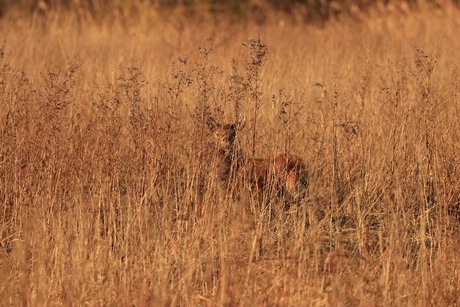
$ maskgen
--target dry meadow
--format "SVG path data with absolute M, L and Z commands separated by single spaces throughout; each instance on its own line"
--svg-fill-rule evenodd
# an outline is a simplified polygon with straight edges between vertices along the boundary
M 0 306 L 457 306 L 460 297 L 460 147 L 460 11 L 453 7 L 412 11 L 405 6 L 376 9 L 352 18 L 345 17 L 314 26 L 291 20 L 280 14 L 263 23 L 215 21 L 197 22 L 176 20 L 154 23 L 80 22 L 72 18 L 0 19 Z M 306 184 L 298 185 L 296 195 L 278 194 L 268 188 L 260 199 L 245 185 L 219 179 L 219 155 L 208 120 L 221 124 L 245 122 L 235 141 L 248 157 L 259 158 L 289 151 L 304 161 Z

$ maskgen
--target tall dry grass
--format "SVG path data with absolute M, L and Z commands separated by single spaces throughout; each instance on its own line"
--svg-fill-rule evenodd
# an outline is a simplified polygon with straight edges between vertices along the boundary
M 373 12 L 357 20 L 332 21 L 321 28 L 280 22 L 258 25 L 159 24 L 152 28 L 50 21 L 40 28 L 6 19 L 0 21 L 0 37 L 4 38 L 0 61 L 0 233 L 1 305 L 200 306 L 226 305 L 337 306 L 455 306 L 459 298 L 459 132 L 459 91 L 460 87 L 457 32 L 460 13 L 453 9 L 447 12 Z M 262 204 L 249 197 L 233 198 L 234 188 L 220 182 L 215 145 L 205 122 L 210 118 L 224 124 L 246 117 L 247 127 L 236 140 L 246 153 L 253 153 L 257 159 L 285 150 L 304 159 L 310 180 L 304 197 L 284 211 L 284 199 L 272 197 Z M 244 45 L 257 33 L 268 50 L 260 62 L 254 60 Z

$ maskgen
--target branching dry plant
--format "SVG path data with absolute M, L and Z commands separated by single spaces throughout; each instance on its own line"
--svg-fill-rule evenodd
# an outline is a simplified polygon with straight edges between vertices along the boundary
M 0 18 L 0 36 L 5 40 L 0 52 L 0 306 L 96 305 L 100 306 L 457 306 L 460 292 L 459 234 L 460 230 L 460 86 L 457 31 L 460 12 L 454 7 L 449 11 L 423 11 L 408 13 L 405 7 L 392 11 L 379 8 L 357 17 L 327 22 L 319 27 L 276 19 L 265 24 L 197 23 L 126 23 L 110 20 L 96 22 L 38 16 L 31 20 Z M 239 124 L 247 118 L 245 130 Z

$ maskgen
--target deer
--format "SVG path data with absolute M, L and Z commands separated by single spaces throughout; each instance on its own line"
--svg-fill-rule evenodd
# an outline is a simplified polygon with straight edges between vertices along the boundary
M 215 123 L 212 127 L 213 133 L 215 137 L 219 159 L 218 163 L 219 167 L 220 180 L 228 183 L 232 177 L 235 178 L 238 185 L 237 190 L 241 190 L 241 183 L 249 183 L 249 188 L 254 198 L 259 201 L 263 199 L 264 193 L 268 190 L 278 196 L 296 196 L 296 191 L 298 188 L 299 184 L 306 185 L 305 166 L 301 158 L 292 154 L 286 153 L 281 153 L 263 158 L 252 158 L 247 156 L 236 143 L 237 132 L 242 129 L 240 123 L 223 125 Z

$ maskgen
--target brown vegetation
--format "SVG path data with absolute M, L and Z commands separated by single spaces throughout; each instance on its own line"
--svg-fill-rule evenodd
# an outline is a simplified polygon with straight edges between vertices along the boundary
M 9 15 L 0 20 L 0 203 L 0 305 L 23 306 L 74 305 L 109 306 L 451 306 L 458 304 L 460 289 L 459 227 L 460 163 L 460 43 L 457 39 L 460 13 L 453 5 L 447 9 L 421 6 L 417 12 L 391 3 L 347 19 L 326 21 L 321 27 L 300 23 L 276 14 L 262 26 L 256 22 L 234 23 L 224 20 L 198 23 L 176 19 L 152 24 L 139 20 L 128 25 L 119 20 L 83 21 L 71 15 L 34 16 L 30 19 Z M 309 183 L 297 197 L 277 196 L 260 205 L 250 197 L 233 197 L 238 187 L 234 179 L 222 185 L 222 157 L 209 124 L 210 117 L 218 123 L 236 123 L 246 117 L 246 128 L 235 131 L 239 150 L 247 160 L 242 167 L 266 169 L 277 159 L 257 160 L 284 151 L 303 160 Z M 249 177 L 242 181 L 249 187 L 259 180 Z M 271 197 L 263 181 L 263 195 Z

